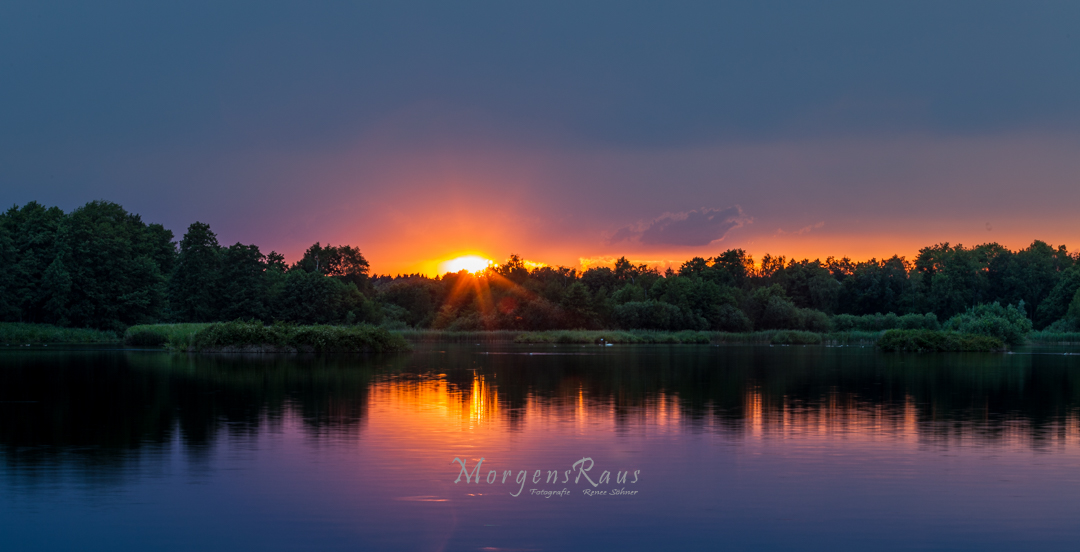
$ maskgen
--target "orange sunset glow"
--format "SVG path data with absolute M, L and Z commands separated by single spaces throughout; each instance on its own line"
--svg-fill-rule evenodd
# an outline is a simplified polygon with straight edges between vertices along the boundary
M 464 270 L 471 273 L 478 273 L 495 264 L 493 261 L 477 255 L 467 255 L 458 257 L 439 263 L 438 268 L 440 274 L 449 272 L 454 273 Z

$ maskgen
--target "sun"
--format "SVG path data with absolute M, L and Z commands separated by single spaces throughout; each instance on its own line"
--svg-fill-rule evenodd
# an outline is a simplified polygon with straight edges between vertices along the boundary
M 448 260 L 440 263 L 439 268 L 440 273 L 453 272 L 455 273 L 464 270 L 473 273 L 477 273 L 482 271 L 488 267 L 495 264 L 494 261 L 475 255 L 467 255 Z

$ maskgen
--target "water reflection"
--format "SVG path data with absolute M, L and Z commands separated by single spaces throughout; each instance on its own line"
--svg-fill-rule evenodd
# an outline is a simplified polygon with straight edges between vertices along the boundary
M 192 356 L 140 351 L 0 351 L 0 452 L 9 466 L 31 467 L 74 458 L 90 468 L 129 459 L 132 452 L 164 446 L 178 438 L 192 455 L 221 438 L 247 438 L 278 427 L 291 415 L 308 436 L 361 438 L 370 407 L 392 408 L 395 418 L 381 422 L 413 435 L 482 432 L 524 432 L 537 425 L 559 424 L 559 431 L 583 433 L 605 426 L 618 431 L 717 431 L 746 438 L 830 437 L 905 440 L 926 443 L 1006 443 L 1038 448 L 1077 443 L 1080 394 L 1077 356 L 1032 354 L 883 355 L 865 349 L 801 347 L 647 347 L 627 348 L 555 347 L 545 349 L 445 346 L 420 349 L 410 354 L 379 357 Z

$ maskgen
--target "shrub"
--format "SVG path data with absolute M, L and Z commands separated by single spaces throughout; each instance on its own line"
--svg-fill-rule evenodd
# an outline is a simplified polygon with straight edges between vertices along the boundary
M 523 332 L 516 335 L 513 340 L 516 343 L 596 344 L 602 343 L 623 344 L 708 344 L 710 340 L 710 334 L 705 332 L 686 330 L 678 332 L 636 331 L 605 331 L 583 330 L 553 330 L 536 332 Z
M 186 348 L 192 336 L 198 331 L 210 325 L 210 323 L 181 323 L 177 324 L 156 324 L 131 326 L 125 332 L 123 338 L 124 344 L 128 346 L 145 347 L 162 347 L 168 345 L 175 348 Z
M 935 314 L 929 313 L 924 315 L 916 314 L 910 314 L 899 316 L 891 312 L 885 315 L 879 313 L 870 315 L 855 316 L 846 314 L 838 315 L 832 317 L 833 331 L 859 331 L 874 332 L 893 329 L 921 329 L 936 330 L 940 329 L 940 325 Z
M 384 352 L 404 350 L 410 347 L 401 335 L 389 333 L 386 329 L 367 325 L 345 327 L 320 325 L 300 326 L 280 323 L 265 327 L 261 322 L 235 321 L 231 322 L 210 324 L 193 335 L 186 348 L 191 351 L 217 352 L 225 351 L 302 352 Z
M 996 351 L 1004 348 L 1004 343 L 1000 338 L 981 335 L 962 334 L 950 331 L 918 330 L 887 330 L 878 341 L 877 346 L 882 350 L 888 352 L 897 352 L 901 351 L 912 352 L 989 351 Z
M 790 330 L 776 331 L 769 342 L 773 344 L 820 344 L 822 341 L 822 336 L 818 333 L 804 331 Z
M 708 321 L 702 317 L 688 310 L 682 309 L 675 305 L 653 300 L 647 301 L 630 301 L 614 307 L 613 318 L 619 327 L 627 329 L 639 329 L 672 331 L 688 329 L 693 330 L 705 330 L 708 326 Z
M 168 336 L 160 332 L 151 331 L 145 328 L 133 330 L 130 329 L 124 333 L 124 344 L 128 346 L 145 347 L 164 347 L 168 341 Z
M 718 331 L 729 332 L 749 332 L 753 329 L 753 324 L 746 314 L 734 306 L 725 304 L 718 308 L 713 322 L 713 329 Z
M 939 330 L 941 326 L 937 319 L 936 314 L 932 313 L 928 313 L 924 315 L 914 314 L 908 314 L 899 318 L 899 324 L 896 328 L 909 330 L 914 329 Z
M 1022 305 L 1018 306 L 1011 305 L 1004 307 L 996 302 L 991 304 L 981 304 L 955 316 L 946 322 L 945 329 L 961 333 L 981 335 L 998 338 L 1010 345 L 1018 345 L 1024 342 L 1025 337 L 1032 329 L 1032 324 L 1025 314 Z
M 832 331 L 833 325 L 828 315 L 820 311 L 812 309 L 799 309 L 798 315 L 799 321 L 798 328 L 806 332 L 811 332 L 826 333 Z
M 834 331 L 843 332 L 851 331 L 856 329 L 858 320 L 859 317 L 848 314 L 841 314 L 833 317 L 833 323 Z

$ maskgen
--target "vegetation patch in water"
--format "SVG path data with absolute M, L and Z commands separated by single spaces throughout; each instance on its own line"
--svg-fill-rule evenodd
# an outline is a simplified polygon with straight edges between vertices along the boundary
M 885 332 L 877 342 L 877 346 L 882 350 L 888 352 L 954 352 L 969 351 L 978 352 L 999 351 L 1005 349 L 1005 344 L 1003 340 L 997 337 L 959 333 L 950 331 L 920 330 L 890 330 Z
M 235 321 L 231 322 L 208 324 L 194 333 L 177 335 L 176 340 L 169 343 L 170 348 L 195 352 L 306 352 L 329 353 L 386 352 L 409 350 L 409 345 L 401 335 L 392 333 L 386 329 L 367 325 L 351 326 L 312 325 L 302 326 L 280 323 L 268 326 L 256 321 Z

